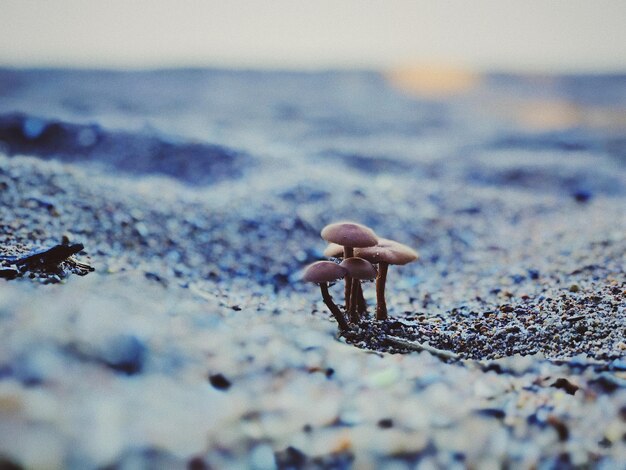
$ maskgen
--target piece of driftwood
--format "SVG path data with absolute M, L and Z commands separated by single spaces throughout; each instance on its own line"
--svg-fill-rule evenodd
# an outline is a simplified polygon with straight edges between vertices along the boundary
M 12 255 L 0 255 L 0 278 L 11 280 L 22 276 L 28 272 L 32 272 L 31 277 L 37 277 L 43 279 L 47 282 L 57 282 L 71 273 L 83 276 L 94 271 L 93 267 L 87 264 L 75 260 L 72 256 L 78 253 L 84 249 L 84 245 L 80 243 L 72 244 L 65 241 L 63 243 L 44 250 L 34 251 L 25 255 L 18 256 Z
M 386 335 L 385 338 L 386 341 L 396 346 L 405 348 L 410 350 L 419 351 L 426 351 L 434 355 L 444 359 L 458 359 L 459 355 L 450 351 L 442 350 L 429 345 L 408 340 L 396 336 Z
M 56 245 L 49 249 L 43 250 L 15 260 L 14 263 L 19 269 L 33 270 L 42 269 L 56 266 L 71 256 L 83 250 L 85 246 L 81 243 L 75 244 L 61 245 Z

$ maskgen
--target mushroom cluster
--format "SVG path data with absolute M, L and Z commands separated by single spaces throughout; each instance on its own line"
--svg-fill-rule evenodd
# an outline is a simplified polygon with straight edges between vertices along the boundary
M 361 281 L 376 279 L 376 320 L 384 320 L 388 317 L 385 296 L 385 287 L 389 265 L 403 265 L 418 259 L 418 253 L 407 246 L 395 241 L 378 237 L 371 228 L 354 222 L 337 222 L 326 226 L 321 232 L 321 237 L 329 243 L 323 254 L 332 261 L 318 261 L 306 267 L 302 279 L 307 282 L 320 284 L 323 300 L 338 323 L 341 331 L 347 330 L 350 323 L 357 323 L 367 312 L 367 305 L 364 298 Z M 333 301 L 328 289 L 330 284 L 343 278 L 345 282 L 343 311 Z

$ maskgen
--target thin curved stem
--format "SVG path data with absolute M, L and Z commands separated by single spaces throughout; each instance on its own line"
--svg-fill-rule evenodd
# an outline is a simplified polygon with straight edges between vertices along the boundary
M 348 273 L 344 278 L 345 280 L 344 296 L 345 300 L 345 310 L 348 311 L 350 306 L 350 302 L 352 278 Z M 354 249 L 352 247 L 344 246 L 344 260 L 353 257 L 354 253 Z
M 340 331 L 344 331 L 348 329 L 348 324 L 343 314 L 333 301 L 329 293 L 327 283 L 320 283 L 320 287 L 322 295 L 323 300 L 326 305 L 338 323 Z
M 359 295 L 358 295 L 360 280 L 353 278 L 352 281 L 351 293 L 349 311 L 349 317 L 351 322 L 356 323 L 359 321 L 359 315 L 357 309 L 358 299 Z
M 357 310 L 361 317 L 363 315 L 367 312 L 367 305 L 363 292 L 363 284 L 359 282 L 359 289 L 357 303 Z

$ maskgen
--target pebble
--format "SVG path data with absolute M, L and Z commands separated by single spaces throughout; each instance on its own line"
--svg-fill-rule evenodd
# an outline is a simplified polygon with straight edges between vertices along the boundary
M 145 363 L 148 349 L 142 340 L 135 336 L 125 334 L 111 338 L 103 351 L 102 358 L 107 365 L 112 369 L 128 375 L 133 375 L 141 372 Z
M 209 381 L 212 386 L 217 389 L 224 391 L 229 389 L 232 385 L 231 381 L 226 378 L 223 374 L 219 373 L 209 375 Z
M 277 468 L 273 450 L 269 445 L 258 445 L 252 449 L 249 462 L 249 468 L 256 470 L 272 470 Z

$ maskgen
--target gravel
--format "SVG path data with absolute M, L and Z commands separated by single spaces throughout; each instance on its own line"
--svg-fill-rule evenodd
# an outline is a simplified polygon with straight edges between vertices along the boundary
M 509 104 L 512 96 L 526 104 L 537 98 L 524 77 L 485 76 L 482 85 L 462 95 L 436 99 L 412 98 L 389 86 L 381 75 L 365 72 L 294 73 L 209 71 L 119 72 L 1 70 L 0 121 L 0 272 L 16 269 L 16 259 L 62 244 L 82 244 L 85 248 L 55 265 L 28 269 L 0 280 L 0 464 L 28 468 L 129 468 L 137 466 L 207 468 L 520 468 L 617 467 L 626 460 L 626 213 L 626 176 L 622 121 L 614 120 L 603 126 L 583 121 L 577 129 L 529 129 Z M 420 251 L 419 262 L 389 269 L 387 295 L 390 320 L 374 321 L 374 284 L 362 285 L 371 313 L 341 336 L 315 287 L 297 281 L 302 266 L 324 257 L 319 231 L 328 222 L 351 218 Z M 541 99 L 566 96 L 573 103 L 613 117 L 626 109 L 624 78 L 556 77 Z M 338 283 L 329 290 L 339 304 L 344 290 Z

